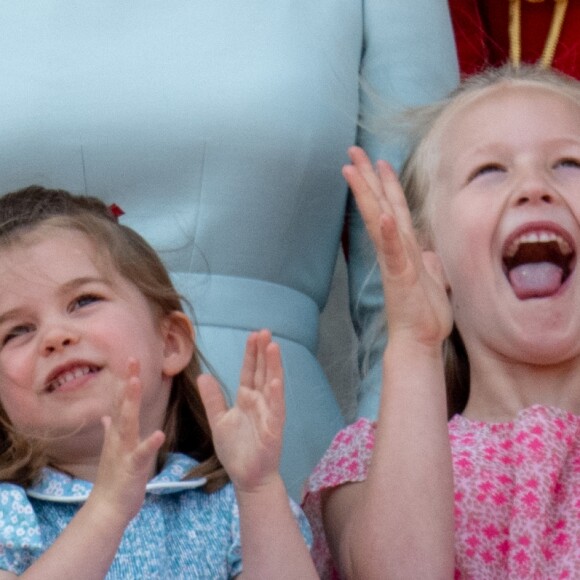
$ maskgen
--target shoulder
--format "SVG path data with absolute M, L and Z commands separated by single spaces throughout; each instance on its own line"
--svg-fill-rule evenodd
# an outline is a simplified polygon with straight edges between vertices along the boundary
M 349 482 L 361 481 L 365 479 L 373 450 L 376 424 L 366 418 L 362 418 L 343 429 L 336 435 L 328 449 L 308 480 L 306 486 L 307 493 L 320 491 L 327 488 L 334 487 Z
M 23 572 L 37 556 L 38 551 L 42 549 L 42 541 L 39 523 L 31 503 L 24 489 L 17 485 L 0 483 L 0 570 L 10 571 L 19 574 Z
M 12 528 L 21 524 L 27 526 L 34 518 L 34 511 L 25 490 L 21 487 L 17 485 L 4 483 L 0 483 L 0 538 L 4 539 L 12 534 Z

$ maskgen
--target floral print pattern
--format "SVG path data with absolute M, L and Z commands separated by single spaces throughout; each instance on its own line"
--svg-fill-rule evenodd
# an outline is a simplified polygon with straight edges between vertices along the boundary
M 526 579 L 571 579 L 580 577 L 580 446 L 578 440 L 580 417 L 559 409 L 535 405 L 520 412 L 513 421 L 504 423 L 488 423 L 473 421 L 458 415 L 449 421 L 449 433 L 453 459 L 455 496 L 456 580 L 509 578 Z M 321 493 L 342 483 L 365 480 L 373 448 L 375 425 L 364 418 L 338 434 L 307 484 L 304 505 L 314 532 L 313 554 L 322 578 L 337 578 L 323 535 L 320 504 Z
M 144 504 L 138 515 L 129 523 L 107 576 L 106 580 L 155 579 L 233 578 L 242 571 L 239 512 L 232 483 L 209 495 L 199 488 L 206 480 L 181 480 L 198 462 L 183 454 L 173 454 L 169 458 L 163 470 L 148 483 Z M 41 479 L 31 488 L 26 490 L 13 484 L 0 483 L 0 570 L 21 574 L 49 548 L 80 508 L 92 489 L 92 484 L 48 468 L 44 470 Z M 310 530 L 304 515 L 296 504 L 292 503 L 293 512 L 308 543 L 312 540 Z

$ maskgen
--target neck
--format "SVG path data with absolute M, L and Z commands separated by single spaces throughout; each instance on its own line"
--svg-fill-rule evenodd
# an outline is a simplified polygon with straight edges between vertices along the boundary
M 75 478 L 95 483 L 97 478 L 98 468 L 98 456 L 96 464 L 93 457 L 85 457 L 80 459 L 79 457 L 77 461 L 74 460 L 65 462 L 51 462 L 52 466 L 60 471 L 69 474 Z
M 580 362 L 576 359 L 554 365 L 537 365 L 498 359 L 495 355 L 470 360 L 470 394 L 464 415 L 472 419 L 493 422 L 510 421 L 520 410 L 535 404 L 556 407 L 580 415 Z
M 109 473 L 108 475 L 106 468 L 100 466 L 101 455 L 100 452 L 95 455 L 83 454 L 85 455 L 72 455 L 65 461 L 60 461 L 56 458 L 52 459 L 50 463 L 54 468 L 62 472 L 69 474 L 75 478 L 95 483 L 101 474 L 104 481 L 111 478 Z M 156 474 L 156 469 L 157 461 L 154 461 L 148 479 L 153 478 Z
M 99 477 L 105 482 L 111 478 L 107 465 L 119 468 L 123 462 L 123 455 L 118 446 L 115 452 L 109 450 L 103 452 L 102 440 L 89 443 L 82 438 L 78 440 L 67 439 L 60 446 L 52 445 L 49 457 L 49 461 L 51 466 L 58 470 L 69 474 L 75 478 L 95 483 Z M 148 478 L 149 480 L 156 475 L 158 452 L 153 462 Z M 116 452 L 116 457 L 112 454 Z

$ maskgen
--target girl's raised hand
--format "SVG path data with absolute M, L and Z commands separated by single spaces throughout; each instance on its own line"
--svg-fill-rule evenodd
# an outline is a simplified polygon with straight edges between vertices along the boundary
M 443 271 L 438 257 L 432 251 L 423 251 L 419 246 L 404 193 L 392 168 L 385 161 L 378 161 L 376 170 L 360 147 L 351 147 L 348 152 L 352 163 L 343 167 L 343 174 L 353 193 L 367 229 L 376 249 L 384 287 L 390 340 L 396 337 L 406 337 L 428 346 L 439 345 L 450 332 L 452 325 L 452 313 L 447 295 Z
M 165 439 L 163 432 L 157 430 L 142 441 L 140 433 L 139 422 L 141 395 L 141 383 L 139 377 L 139 366 L 137 360 L 131 359 L 128 364 L 128 377 L 121 383 L 119 400 L 111 416 L 103 417 L 105 437 L 96 479 L 91 497 L 93 501 L 98 500 L 111 507 L 120 519 L 126 519 L 128 523 L 138 512 L 143 504 L 146 485 L 153 472 L 157 454 Z
M 103 417 L 105 436 L 94 485 L 90 496 L 55 541 L 23 575 L 28 578 L 56 579 L 67 578 L 103 579 L 107 576 L 128 524 L 141 508 L 145 494 L 146 483 L 151 475 L 158 451 L 164 440 L 164 433 L 156 431 L 142 441 L 139 428 L 141 388 L 138 361 L 130 360 L 128 366 L 128 376 L 110 387 L 118 387 L 120 392 L 119 399 L 110 417 Z
M 278 475 L 285 415 L 283 385 L 283 374 L 279 346 L 273 342 L 270 331 L 263 330 L 249 334 L 241 373 L 240 384 L 235 405 L 228 408 L 219 383 L 212 375 L 205 374 L 198 377 L 198 385 L 211 428 L 215 450 L 222 464 L 238 490 L 253 491 L 268 483 Z

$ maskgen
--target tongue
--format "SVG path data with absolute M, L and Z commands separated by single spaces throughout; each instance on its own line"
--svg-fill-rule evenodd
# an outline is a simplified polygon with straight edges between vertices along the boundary
M 510 270 L 509 277 L 512 287 L 516 295 L 520 299 L 535 298 L 550 296 L 557 292 L 561 285 L 563 272 L 560 267 L 550 262 L 538 262 L 534 263 L 525 263 Z

